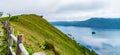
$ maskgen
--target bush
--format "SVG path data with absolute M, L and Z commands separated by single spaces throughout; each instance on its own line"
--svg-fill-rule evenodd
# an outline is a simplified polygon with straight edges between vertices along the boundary
M 44 50 L 52 50 L 53 51 L 55 55 L 60 55 L 59 52 L 56 51 L 53 45 L 45 41 L 42 43 L 41 43 L 40 47 Z
M 18 21 L 18 16 L 14 16 L 10 18 L 10 21 Z
M 41 43 L 40 47 L 44 50 L 53 50 L 54 48 L 55 47 L 51 44 L 45 41 Z

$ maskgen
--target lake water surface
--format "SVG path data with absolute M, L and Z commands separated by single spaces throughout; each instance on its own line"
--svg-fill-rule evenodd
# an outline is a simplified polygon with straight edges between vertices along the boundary
M 79 43 L 82 45 L 86 46 L 87 48 L 95 50 L 99 55 L 120 55 L 120 29 L 96 29 L 92 28 L 82 27 L 68 26 L 56 26 L 56 27 L 66 34 L 70 34 L 73 36 L 70 38 L 73 38 Z M 93 31 L 97 33 L 96 34 L 92 34 Z

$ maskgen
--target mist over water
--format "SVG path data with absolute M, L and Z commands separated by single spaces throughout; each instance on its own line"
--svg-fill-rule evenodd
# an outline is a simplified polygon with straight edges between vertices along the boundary
M 96 29 L 84 27 L 80 27 L 70 26 L 56 26 L 56 27 L 66 34 L 70 34 L 73 36 L 70 38 L 73 38 L 79 43 L 82 45 L 86 46 L 87 48 L 95 50 L 99 55 L 119 55 L 120 53 L 120 42 L 119 44 L 120 40 L 120 36 L 119 32 L 120 34 L 120 29 Z M 93 31 L 97 33 L 93 35 L 92 33 Z

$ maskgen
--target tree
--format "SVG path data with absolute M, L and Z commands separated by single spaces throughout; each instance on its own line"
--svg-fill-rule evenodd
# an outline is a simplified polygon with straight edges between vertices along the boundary
M 0 12 L 0 18 L 3 14 L 3 12 Z

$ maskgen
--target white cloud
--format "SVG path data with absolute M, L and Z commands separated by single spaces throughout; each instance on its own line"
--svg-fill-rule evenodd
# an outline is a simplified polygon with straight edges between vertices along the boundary
M 88 37 L 82 37 L 81 40 L 82 41 L 86 44 L 94 47 L 102 47 L 102 43 L 106 42 L 107 40 L 108 42 L 108 39 L 102 38 Z M 86 40 L 87 40 L 87 41 L 86 42 Z
M 119 14 L 120 16 L 120 11 L 119 11 L 120 9 L 119 4 L 120 6 L 119 0 L 1 0 L 0 3 L 0 10 L 4 12 L 13 14 L 13 15 L 17 14 L 28 13 L 34 13 L 40 15 L 44 15 L 44 17 L 48 20 L 55 20 L 59 21 L 66 20 L 70 21 L 71 20 L 83 20 L 87 19 L 91 17 L 120 17 Z

